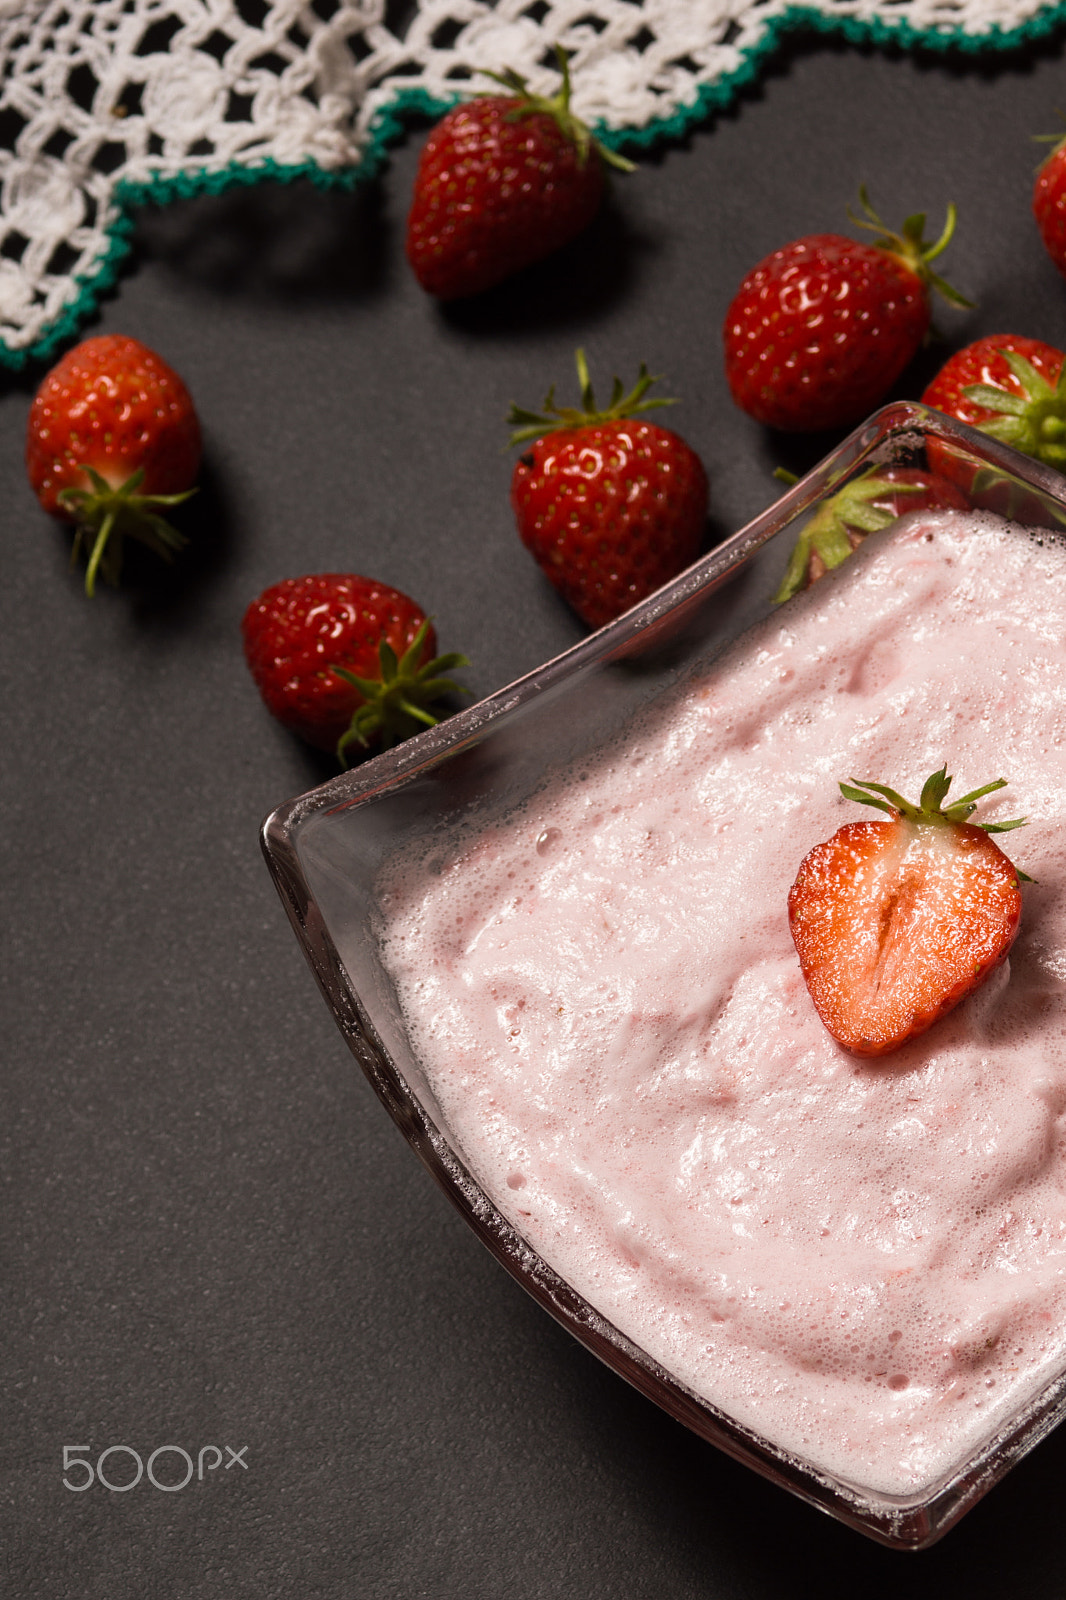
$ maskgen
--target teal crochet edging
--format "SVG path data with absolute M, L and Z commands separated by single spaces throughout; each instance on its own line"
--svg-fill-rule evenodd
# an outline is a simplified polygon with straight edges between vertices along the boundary
M 75 276 L 78 293 L 38 342 L 24 349 L 13 349 L 0 339 L 0 365 L 19 372 L 30 364 L 50 360 L 61 346 L 76 335 L 120 276 L 122 264 L 131 251 L 135 209 L 148 204 L 162 204 L 207 193 L 217 194 L 237 186 L 255 184 L 265 180 L 289 183 L 304 178 L 321 188 L 350 188 L 368 176 L 364 165 L 331 173 L 310 160 L 288 166 L 267 159 L 251 166 L 233 162 L 218 170 L 203 169 L 188 171 L 169 178 L 156 178 L 144 183 L 119 182 L 112 197 L 118 213 L 109 228 L 107 249 L 92 271 Z
M 107 249 L 92 271 L 76 276 L 77 294 L 38 341 L 26 348 L 12 348 L 0 338 L 0 365 L 19 372 L 30 364 L 50 360 L 95 312 L 103 296 L 114 286 L 132 246 L 135 209 L 270 180 L 288 183 L 304 178 L 322 189 L 349 188 L 377 176 L 386 163 L 390 147 L 401 138 L 411 117 L 439 117 L 462 99 L 461 93 L 441 99 L 422 89 L 400 89 L 376 114 L 370 128 L 370 141 L 358 164 L 334 172 L 310 161 L 285 166 L 269 159 L 247 164 L 232 162 L 220 169 L 200 169 L 142 183 L 119 182 L 113 196 L 117 215 L 109 227 Z M 702 88 L 691 105 L 637 128 L 596 127 L 596 136 L 611 149 L 644 148 L 679 138 L 713 114 L 724 110 L 750 85 L 788 36 L 804 32 L 841 38 L 854 45 L 942 52 L 959 50 L 972 56 L 988 51 L 1009 52 L 1046 39 L 1066 22 L 1066 0 L 1060 0 L 1016 28 L 1005 29 L 996 24 L 978 35 L 953 26 L 917 30 L 907 22 L 834 16 L 804 5 L 791 6 L 768 21 L 760 40 L 745 51 L 739 67 Z
M 727 110 L 740 92 L 752 84 L 789 35 L 805 32 L 841 38 L 852 45 L 945 53 L 956 49 L 973 56 L 990 50 L 1005 54 L 1045 40 L 1066 23 L 1066 0 L 1062 0 L 1012 30 L 993 24 L 980 35 L 957 28 L 915 29 L 904 19 L 889 23 L 878 17 L 869 20 L 836 16 L 802 5 L 792 6 L 769 20 L 759 41 L 744 52 L 742 64 L 733 72 L 700 89 L 696 102 L 669 117 L 653 120 L 641 128 L 616 130 L 597 129 L 597 137 L 612 148 L 648 148 L 657 142 L 679 138 L 711 114 Z

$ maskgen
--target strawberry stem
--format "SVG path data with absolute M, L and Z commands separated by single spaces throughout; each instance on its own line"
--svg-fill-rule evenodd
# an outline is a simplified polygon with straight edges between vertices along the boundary
M 1066 364 L 1064 360 L 1054 387 L 1024 356 L 1005 347 L 998 351 L 1021 387 L 1021 395 L 992 384 L 969 385 L 961 391 L 966 399 L 996 413 L 992 418 L 975 424 L 978 430 L 1060 470 L 1066 465 Z
M 782 581 L 772 599 L 772 604 L 781 604 L 807 586 L 813 556 L 817 556 L 827 571 L 842 565 L 865 536 L 890 525 L 900 514 L 897 510 L 875 504 L 879 497 L 922 493 L 921 484 L 894 483 L 878 474 L 877 468 L 871 468 L 824 502 L 805 524 L 798 536 Z M 785 481 L 798 481 L 792 474 L 784 474 L 780 468 L 773 474 Z
M 581 407 L 562 407 L 556 404 L 554 384 L 549 390 L 540 413 L 524 409 L 512 404 L 506 420 L 515 430 L 510 436 L 509 446 L 536 439 L 552 432 L 621 420 L 655 408 L 676 404 L 674 399 L 656 397 L 645 399 L 646 393 L 659 378 L 650 375 L 644 363 L 640 367 L 637 381 L 627 395 L 620 379 L 614 377 L 610 402 L 603 408 L 597 408 L 584 349 L 576 350 L 576 366 L 581 395 Z
M 95 591 L 95 579 L 107 546 L 107 542 L 115 522 L 115 511 L 109 511 L 105 516 L 96 534 L 86 572 L 85 586 L 87 596 L 91 598 Z
M 470 664 L 465 656 L 455 652 L 439 655 L 420 667 L 419 662 L 430 624 L 428 617 L 423 621 L 411 643 L 400 658 L 385 638 L 378 645 L 380 677 L 376 679 L 363 678 L 343 666 L 333 665 L 328 669 L 354 687 L 362 699 L 352 714 L 351 723 L 336 744 L 336 756 L 342 767 L 349 767 L 347 752 L 352 743 L 367 749 L 373 737 L 379 737 L 385 748 L 397 743 L 424 727 L 434 726 L 439 719 L 427 707 L 446 694 L 472 692 L 442 674 Z
M 171 560 L 187 541 L 157 510 L 162 507 L 168 508 L 179 505 L 196 493 L 195 489 L 173 494 L 139 494 L 146 473 L 139 467 L 122 485 L 112 486 L 95 469 L 85 466 L 83 470 L 91 485 L 90 490 L 72 487 L 60 491 L 57 499 L 73 516 L 77 527 L 71 558 L 76 559 L 81 548 L 92 540 L 85 582 L 86 595 L 93 598 L 97 576 L 101 573 L 111 584 L 118 584 L 122 561 L 122 542 L 125 537 L 136 538 L 164 560 Z
M 858 216 L 849 206 L 848 215 L 853 224 L 876 234 L 875 244 L 901 260 L 929 288 L 935 290 L 951 304 L 961 309 L 972 309 L 974 303 L 965 297 L 937 273 L 933 272 L 930 264 L 942 254 L 952 239 L 956 227 L 957 211 L 953 203 L 948 203 L 944 228 L 936 241 L 929 245 L 924 238 L 926 213 L 916 213 L 906 219 L 899 234 L 886 227 L 870 202 L 865 184 L 859 187 L 859 201 L 865 216 Z
M 839 787 L 844 798 L 876 808 L 914 824 L 952 825 L 966 823 L 981 798 L 1007 786 L 1007 779 L 997 779 L 969 793 L 946 808 L 942 804 L 954 779 L 947 774 L 946 765 L 929 776 L 923 786 L 918 805 L 909 802 L 891 788 L 875 782 L 851 779 L 849 783 L 840 782 Z M 998 822 L 973 824 L 990 833 L 1006 832 L 1027 824 L 1027 817 Z
M 1061 131 L 1054 133 L 1031 135 L 1033 142 L 1050 145 L 1053 147 L 1042 160 L 1038 167 L 1038 171 L 1056 154 L 1060 147 L 1066 144 L 1066 136 Z M 1056 109 L 1056 114 L 1061 122 L 1066 122 L 1066 118 L 1060 109 Z
M 527 80 L 509 67 L 500 73 L 480 68 L 480 75 L 488 77 L 521 102 L 510 114 L 509 120 L 517 120 L 533 114 L 547 115 L 555 121 L 564 137 L 577 148 L 579 164 L 583 167 L 587 162 L 590 151 L 595 151 L 604 162 L 616 170 L 627 173 L 636 171 L 635 164 L 603 144 L 593 136 L 588 126 L 574 115 L 570 107 L 571 85 L 569 66 L 570 55 L 557 43 L 555 53 L 562 79 L 560 91 L 554 96 L 539 96 L 529 89 Z

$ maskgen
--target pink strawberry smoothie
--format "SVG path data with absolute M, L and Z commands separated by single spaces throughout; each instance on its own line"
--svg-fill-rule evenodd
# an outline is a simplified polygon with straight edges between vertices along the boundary
M 581 772 L 558 774 L 515 815 L 456 834 L 447 864 L 394 863 L 380 912 L 384 956 L 451 1138 L 486 1191 L 530 1245 L 612 1323 L 699 1395 L 817 1468 L 871 1492 L 914 1497 L 946 1478 L 1066 1362 L 1066 559 L 1061 548 L 994 519 L 948 512 L 906 518 L 768 621 Z M 850 1057 L 826 1032 L 809 1001 L 787 925 L 786 895 L 806 851 L 864 813 L 839 795 L 838 779 L 877 779 L 915 798 L 926 776 L 946 762 L 958 795 L 1002 775 L 1010 786 L 981 804 L 976 821 L 1028 815 L 1031 824 L 999 842 L 1032 878 L 1011 958 L 981 990 L 926 1035 L 876 1062 Z

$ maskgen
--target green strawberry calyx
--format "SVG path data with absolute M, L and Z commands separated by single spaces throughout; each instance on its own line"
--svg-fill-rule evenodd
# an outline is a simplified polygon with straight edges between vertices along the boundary
M 621 380 L 615 377 L 610 401 L 605 408 L 597 408 L 584 350 L 579 348 L 576 352 L 576 365 L 581 394 L 580 407 L 564 407 L 556 404 L 554 384 L 549 390 L 540 413 L 530 411 L 513 404 L 506 420 L 514 430 L 509 438 L 509 447 L 539 438 L 549 433 L 621 420 L 655 408 L 676 404 L 673 399 L 655 397 L 645 398 L 647 391 L 660 379 L 649 374 L 643 362 L 640 367 L 637 380 L 633 388 L 626 394 Z
M 529 89 L 527 80 L 509 68 L 500 73 L 485 69 L 480 69 L 480 75 L 490 78 L 520 102 L 509 115 L 509 120 L 518 120 L 534 114 L 547 115 L 554 120 L 563 136 L 576 147 L 580 167 L 585 167 L 591 151 L 595 151 L 604 162 L 618 171 L 629 173 L 636 170 L 636 165 L 596 139 L 589 128 L 571 111 L 571 84 L 568 53 L 556 44 L 555 53 L 562 79 L 560 90 L 555 96 L 539 96 Z
M 71 562 L 76 561 L 83 545 L 89 552 L 85 583 L 86 595 L 94 596 L 97 575 L 101 574 L 110 584 L 117 585 L 121 569 L 124 537 L 136 538 L 164 560 L 170 561 L 187 541 L 160 513 L 160 509 L 178 506 L 195 493 L 195 489 L 169 495 L 139 494 L 145 475 L 144 468 L 139 468 L 119 486 L 112 486 L 93 467 L 83 466 L 83 470 L 91 485 L 89 489 L 69 487 L 59 492 L 57 499 L 77 522 Z
M 848 215 L 853 224 L 876 234 L 875 244 L 903 262 L 928 288 L 936 291 L 951 304 L 960 309 L 972 309 L 974 304 L 931 268 L 931 263 L 943 253 L 952 239 L 956 227 L 957 213 L 954 203 L 948 203 L 944 228 L 938 238 L 930 245 L 924 238 L 926 213 L 916 213 L 907 218 L 898 233 L 886 227 L 870 203 L 865 185 L 860 185 L 859 200 L 864 216 L 858 216 L 849 208 Z
M 1006 347 L 998 351 L 1021 386 L 1021 395 L 992 384 L 977 384 L 965 387 L 961 392 L 966 399 L 996 413 L 993 418 L 974 424 L 980 431 L 1056 468 L 1066 467 L 1066 359 L 1054 386 L 1038 372 L 1029 360 Z
M 1031 136 L 1034 143 L 1050 145 L 1050 149 L 1039 165 L 1037 171 L 1041 170 L 1066 143 L 1066 135 L 1061 131 L 1043 134 L 1035 134 Z M 1066 120 L 1062 112 L 1058 110 L 1057 114 L 1061 122 Z
M 440 721 L 428 708 L 446 694 L 472 692 L 443 674 L 470 664 L 466 656 L 453 652 L 441 654 L 423 665 L 418 665 L 430 624 L 429 618 L 423 621 L 410 645 L 400 657 L 384 637 L 378 645 L 379 678 L 364 678 L 336 664 L 327 669 L 349 683 L 362 696 L 349 725 L 336 744 L 336 756 L 342 767 L 348 769 L 347 749 L 355 743 L 365 750 L 374 739 L 387 748 Z
M 973 791 L 944 808 L 942 804 L 954 779 L 947 774 L 946 764 L 926 780 L 917 805 L 907 801 L 894 790 L 878 783 L 851 779 L 849 783 L 839 783 L 843 798 L 874 807 L 913 824 L 954 825 L 967 823 L 981 798 L 1007 786 L 1007 780 L 999 778 Z M 1019 818 L 1005 821 L 973 824 L 991 834 L 1006 832 L 1025 825 L 1028 819 Z
M 922 493 L 922 484 L 898 483 L 879 475 L 875 467 L 853 480 L 823 503 L 805 525 L 798 536 L 782 581 L 772 600 L 772 604 L 781 604 L 806 587 L 812 556 L 818 556 L 827 571 L 839 567 L 853 552 L 865 536 L 885 528 L 897 519 L 899 512 L 877 504 L 878 499 L 890 494 Z

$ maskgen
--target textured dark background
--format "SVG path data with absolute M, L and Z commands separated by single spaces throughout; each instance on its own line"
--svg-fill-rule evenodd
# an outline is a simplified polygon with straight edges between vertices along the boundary
M 1040 133 L 1066 101 L 1060 46 L 980 65 L 796 43 L 731 113 L 642 164 L 582 242 L 477 304 L 443 313 L 419 292 L 402 261 L 403 223 L 419 138 L 412 135 L 381 180 L 351 196 L 263 186 L 143 216 L 134 263 L 96 324 L 152 344 L 182 372 L 199 403 L 208 448 L 203 490 L 185 519 L 195 545 L 172 572 L 132 561 L 126 586 L 88 603 L 68 568 L 69 537 L 36 508 L 20 464 L 27 400 L 41 372 L 6 382 L 0 401 L 3 821 L 2 1385 L 3 1594 L 22 1597 L 489 1600 L 885 1596 L 1060 1599 L 1066 1588 L 1061 1492 L 1066 1433 L 1046 1442 L 939 1547 L 917 1558 L 884 1552 L 730 1463 L 628 1390 L 530 1303 L 451 1212 L 357 1072 L 306 971 L 258 853 L 262 815 L 331 770 L 269 721 L 242 666 L 237 625 L 244 606 L 267 583 L 308 570 L 357 569 L 411 590 L 436 617 L 442 648 L 466 648 L 475 694 L 490 692 L 581 636 L 519 545 L 511 522 L 502 418 L 511 399 L 535 403 L 553 380 L 568 399 L 574 346 L 583 342 L 602 387 L 645 360 L 683 400 L 670 419 L 704 457 L 713 485 L 712 538 L 728 533 L 774 498 L 773 465 L 807 466 L 831 442 L 772 439 L 731 408 L 721 369 L 718 328 L 740 275 L 770 249 L 805 231 L 839 229 L 863 179 L 886 219 L 958 201 L 961 225 L 944 269 L 980 309 L 938 314 L 951 342 L 1008 329 L 1066 344 L 1066 286 L 1044 256 L 1028 207 Z M 248 1451 L 179 1493 L 65 1489 L 62 1447 L 129 1445 L 146 1457 L 161 1444 Z M 126 1482 L 130 1458 L 116 1455 L 104 1470 Z M 933 358 L 898 391 L 917 395 Z

